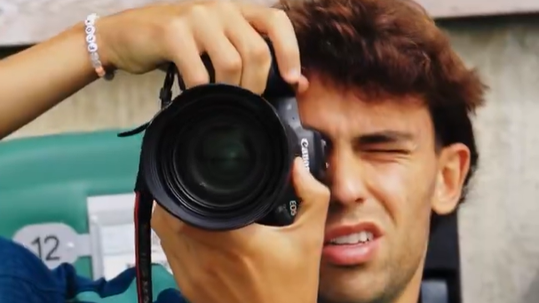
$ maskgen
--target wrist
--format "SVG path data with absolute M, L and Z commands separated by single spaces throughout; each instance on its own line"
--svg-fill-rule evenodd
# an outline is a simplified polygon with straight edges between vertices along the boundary
M 114 70 L 111 63 L 110 58 L 107 51 L 108 45 L 100 31 L 102 31 L 102 25 L 101 18 L 96 14 L 89 14 L 82 23 L 82 33 L 83 31 L 87 60 L 91 65 L 94 71 L 100 78 L 104 78 L 109 80 L 113 78 L 114 74 Z
M 111 43 L 107 37 L 107 30 L 108 32 L 107 25 L 108 17 L 101 17 L 96 20 L 95 24 L 96 30 L 96 42 L 99 47 L 99 54 L 101 62 L 106 71 L 114 72 L 116 70 L 116 66 L 113 62 L 111 54 Z
M 85 30 L 84 21 L 77 23 L 59 35 L 51 39 L 57 41 L 56 45 L 60 46 L 62 49 L 71 50 L 65 54 L 65 60 L 71 62 L 74 66 L 78 67 L 79 73 L 83 73 L 88 80 L 95 81 L 98 77 L 92 65 L 87 49 L 87 44 L 85 40 Z

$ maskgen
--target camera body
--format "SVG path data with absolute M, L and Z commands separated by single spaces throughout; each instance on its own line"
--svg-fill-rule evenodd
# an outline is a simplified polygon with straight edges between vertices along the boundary
M 185 89 L 171 102 L 163 102 L 164 106 L 148 125 L 142 141 L 139 174 L 147 190 L 158 204 L 171 214 L 184 222 L 200 228 L 212 230 L 227 230 L 236 229 L 256 222 L 262 224 L 280 226 L 291 224 L 297 214 L 300 203 L 293 186 L 291 176 L 294 159 L 299 156 L 316 179 L 323 180 L 326 167 L 325 154 L 325 142 L 318 131 L 302 127 L 294 91 L 279 75 L 275 60 L 269 72 L 266 90 L 261 96 L 237 86 L 212 83 Z M 205 57 L 209 73 L 213 70 Z
M 294 148 L 294 157 L 301 157 L 304 165 L 316 179 L 323 181 L 325 177 L 326 162 L 325 155 L 325 142 L 320 133 L 309 129 L 303 128 L 299 115 L 298 105 L 295 97 L 276 97 L 269 100 L 270 104 L 274 107 L 278 115 L 285 125 L 288 131 L 289 144 Z M 290 180 L 286 187 L 287 189 L 280 203 L 271 212 L 258 223 L 270 225 L 277 225 L 281 226 L 290 224 L 293 222 L 298 210 L 300 201 Z

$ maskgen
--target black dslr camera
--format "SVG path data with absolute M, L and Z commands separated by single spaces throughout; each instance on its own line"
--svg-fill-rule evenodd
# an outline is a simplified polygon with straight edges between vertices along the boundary
M 316 178 L 321 179 L 325 170 L 324 141 L 319 133 L 302 127 L 293 90 L 283 81 L 274 60 L 270 71 L 266 91 L 260 96 L 239 87 L 222 84 L 208 84 L 184 90 L 171 102 L 164 102 L 162 109 L 147 126 L 141 149 L 140 166 L 143 181 L 156 202 L 174 216 L 191 225 L 210 230 L 227 230 L 239 228 L 255 222 L 270 225 L 286 225 L 292 223 L 300 203 L 293 190 L 290 177 L 293 160 L 296 156 L 302 157 L 306 166 Z M 203 58 L 211 72 L 212 68 L 207 57 Z
M 128 136 L 144 131 L 138 173 L 135 187 L 136 199 L 135 204 L 136 266 L 139 303 L 152 303 L 151 262 L 151 214 L 154 201 L 171 214 L 186 223 L 203 229 L 214 230 L 228 230 L 240 228 L 255 222 L 268 225 L 283 226 L 293 223 L 300 203 L 291 182 L 291 171 L 294 158 L 299 156 L 315 178 L 322 180 L 326 169 L 325 152 L 325 143 L 320 133 L 302 127 L 293 90 L 280 78 L 275 58 L 270 69 L 266 90 L 262 97 L 240 87 L 213 83 L 186 89 L 173 63 L 169 65 L 164 85 L 160 93 L 161 109 L 150 122 L 136 129 L 119 135 Z M 177 75 L 181 93 L 172 100 L 172 87 Z M 209 57 L 202 56 L 212 79 L 214 74 Z M 273 54 L 271 43 L 267 42 Z

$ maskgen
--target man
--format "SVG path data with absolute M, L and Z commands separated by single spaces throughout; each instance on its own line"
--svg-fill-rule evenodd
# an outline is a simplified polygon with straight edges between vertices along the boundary
M 216 81 L 242 86 L 256 92 L 263 91 L 271 58 L 259 33 L 267 34 L 274 44 L 281 75 L 296 88 L 302 123 L 323 133 L 328 141 L 328 176 L 326 182 L 331 196 L 327 207 L 327 191 L 296 163 L 293 181 L 304 201 L 298 221 L 288 228 L 270 228 L 256 225 L 226 233 L 210 233 L 184 225 L 159 207 L 155 210 L 152 223 L 161 240 L 176 281 L 185 298 L 194 303 L 278 302 L 335 303 L 417 303 L 430 230 L 436 216 L 452 213 L 464 198 L 463 192 L 476 168 L 478 156 L 469 115 L 483 103 L 484 86 L 474 72 L 467 69 L 451 48 L 448 40 L 419 6 L 412 2 L 400 0 L 314 0 L 293 2 L 276 9 L 226 2 L 202 2 L 154 6 L 130 11 L 106 18 L 97 24 L 101 55 L 106 68 L 114 67 L 137 73 L 145 72 L 168 59 L 176 63 L 188 86 L 206 83 L 209 77 L 198 57 L 201 52 L 207 52 L 216 68 Z M 135 302 L 134 273 L 129 270 L 108 283 L 76 280 L 61 292 L 72 302 Z M 92 79 L 86 66 L 76 82 L 58 91 L 55 98 L 43 99 L 36 110 L 25 97 L 5 107 L 10 120 L 0 125 L 0 130 L 5 134 L 27 122 Z M 155 301 L 160 303 L 177 302 L 180 298 L 179 292 L 171 288 L 172 277 L 163 278 L 163 271 L 155 267 Z M 55 44 L 70 45 L 65 36 L 20 56 L 26 59 L 54 48 Z M 51 279 L 66 271 L 67 264 L 49 275 Z M 156 42 L 149 48 L 149 36 Z M 69 57 L 75 62 L 76 52 Z

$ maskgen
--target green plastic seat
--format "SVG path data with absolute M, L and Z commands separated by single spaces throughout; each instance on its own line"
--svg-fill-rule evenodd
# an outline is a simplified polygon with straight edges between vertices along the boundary
M 102 263 L 97 267 L 92 257 L 103 253 L 103 242 L 94 234 L 90 233 L 92 216 L 89 212 L 89 197 L 115 197 L 122 194 L 124 202 L 133 189 L 138 165 L 141 136 L 122 138 L 116 136 L 120 129 L 102 132 L 65 134 L 39 137 L 17 139 L 0 142 L 0 236 L 16 240 L 35 252 L 48 266 L 52 268 L 63 262 L 73 263 L 79 274 L 95 278 L 105 275 Z M 131 243 L 133 238 L 129 238 L 129 225 L 120 232 L 110 229 L 103 233 L 107 235 L 110 243 L 120 245 L 119 241 L 114 241 L 112 237 L 122 237 L 122 243 Z M 119 217 L 132 222 L 131 208 L 124 205 L 112 219 Z M 114 208 L 117 200 L 109 198 L 101 207 Z M 109 269 L 109 276 L 123 268 Z M 112 255 L 108 262 L 116 263 Z M 107 249 L 112 244 L 106 244 Z

